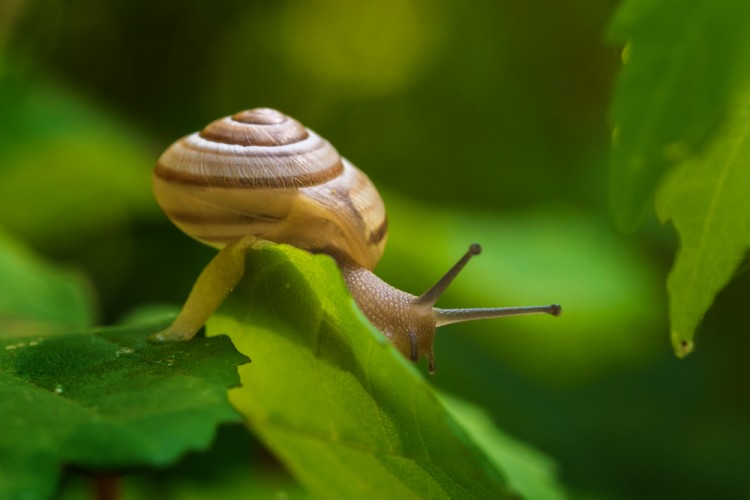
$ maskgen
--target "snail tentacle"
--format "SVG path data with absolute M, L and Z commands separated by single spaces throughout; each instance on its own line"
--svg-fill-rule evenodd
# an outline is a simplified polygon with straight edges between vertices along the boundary
M 427 356 L 431 374 L 435 369 L 433 346 L 436 327 L 446 324 L 484 318 L 537 313 L 560 314 L 560 306 L 478 309 L 440 309 L 432 306 L 472 257 L 481 253 L 477 243 L 430 289 L 418 297 L 392 287 L 371 272 L 381 258 L 387 238 L 387 219 L 382 199 L 370 179 L 336 151 L 329 142 L 291 117 L 270 108 L 255 108 L 213 121 L 202 130 L 184 137 L 170 146 L 159 158 L 153 174 L 154 193 L 160 206 L 178 228 L 194 239 L 221 250 L 199 276 L 181 312 L 170 327 L 149 339 L 159 342 L 191 339 L 244 275 L 246 252 L 269 242 L 284 243 L 310 251 L 329 254 L 336 260 L 349 290 L 360 308 L 374 326 L 384 333 L 404 356 L 415 361 Z

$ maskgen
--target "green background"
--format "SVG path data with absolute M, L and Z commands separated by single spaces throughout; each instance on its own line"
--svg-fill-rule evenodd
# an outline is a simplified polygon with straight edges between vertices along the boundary
M 572 496 L 583 498 L 734 498 L 750 494 L 745 476 L 750 457 L 750 417 L 745 306 L 750 287 L 747 273 L 740 272 L 702 322 L 696 354 L 677 361 L 669 345 L 665 283 L 676 246 L 673 230 L 651 218 L 636 236 L 619 235 L 607 210 L 610 129 L 606 114 L 620 61 L 620 48 L 606 43 L 605 34 L 617 2 L 568 0 L 557 2 L 387 0 L 361 3 L 328 0 L 268 2 L 126 2 L 5 0 L 0 9 L 0 228 L 29 249 L 86 280 L 96 298 L 97 324 L 114 324 L 135 307 L 180 303 L 213 251 L 186 238 L 164 218 L 150 195 L 150 171 L 160 152 L 176 139 L 221 116 L 250 107 L 271 106 L 288 113 L 323 135 L 373 179 L 385 199 L 391 225 L 387 250 L 378 272 L 390 283 L 416 293 L 428 287 L 473 240 L 483 244 L 485 253 L 470 265 L 439 306 L 561 303 L 565 310 L 561 318 L 521 318 L 446 328 L 437 339 L 438 373 L 429 382 L 483 406 L 500 427 L 551 456 Z M 0 288 L 0 319 L 13 309 L 11 280 Z M 260 452 L 251 457 L 258 467 L 278 468 L 272 457 Z

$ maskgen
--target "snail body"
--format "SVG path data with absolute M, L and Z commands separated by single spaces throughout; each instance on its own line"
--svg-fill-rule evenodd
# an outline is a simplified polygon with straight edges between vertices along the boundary
M 479 245 L 474 245 L 437 285 L 421 296 L 415 296 L 392 287 L 372 273 L 383 253 L 387 237 L 387 220 L 384 205 L 375 187 L 367 176 L 339 154 L 330 143 L 292 118 L 269 108 L 256 108 L 214 121 L 202 130 L 178 140 L 162 154 L 154 170 L 153 185 L 156 199 L 169 218 L 186 234 L 221 251 L 200 276 L 175 324 L 152 338 L 158 341 L 187 340 L 193 336 L 239 280 L 244 270 L 244 251 L 263 242 L 286 243 L 312 252 L 329 254 L 336 260 L 351 294 L 368 319 L 391 340 L 400 352 L 415 361 L 426 355 L 434 372 L 433 344 L 436 326 L 473 319 L 542 312 L 557 315 L 561 311 L 558 305 L 536 307 L 448 310 L 433 307 L 435 301 L 471 257 L 480 253 Z

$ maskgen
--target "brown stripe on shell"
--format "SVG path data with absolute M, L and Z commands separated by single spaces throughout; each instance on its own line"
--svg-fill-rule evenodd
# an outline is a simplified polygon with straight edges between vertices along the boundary
M 367 176 L 344 159 L 345 168 L 341 176 L 324 185 L 315 186 L 302 190 L 303 196 L 311 200 L 329 215 L 324 216 L 336 229 L 321 230 L 322 226 L 317 229 L 319 234 L 312 239 L 312 243 L 303 248 L 316 249 L 325 248 L 327 252 L 335 248 L 339 254 L 348 256 L 362 266 L 369 269 L 374 268 L 381 256 L 386 237 L 385 211 L 381 200 L 375 188 Z
M 156 176 L 166 181 L 199 187 L 254 188 L 275 188 L 296 189 L 324 183 L 341 174 L 343 167 L 339 154 L 330 143 L 296 121 L 273 110 L 261 109 L 238 113 L 232 117 L 225 117 L 208 126 L 204 131 L 218 130 L 221 140 L 216 141 L 197 133 L 184 137 L 170 146 L 159 159 L 155 171 Z M 237 120 L 251 121 L 246 123 Z
M 246 189 L 262 189 L 266 188 L 283 189 L 294 189 L 321 184 L 341 174 L 344 165 L 339 161 L 325 169 L 312 173 L 300 174 L 290 177 L 266 177 L 256 178 L 251 176 L 241 177 L 203 175 L 173 170 L 160 163 L 155 167 L 154 174 L 161 179 L 179 184 L 209 188 Z
M 251 145 L 235 144 L 228 144 L 222 148 L 217 148 L 206 149 L 205 145 L 210 143 L 195 141 L 193 136 L 186 136 L 170 146 L 170 148 L 177 147 L 183 148 L 191 153 L 202 154 L 208 153 L 223 157 L 255 161 L 263 160 L 269 162 L 268 158 L 275 158 L 284 159 L 307 154 L 312 155 L 313 153 L 322 154 L 328 153 L 336 156 L 340 162 L 342 160 L 337 150 L 327 141 L 318 135 L 313 136 L 308 129 L 306 138 L 310 144 L 305 146 L 295 143 L 266 146 L 255 148 Z M 201 137 L 205 141 L 209 140 Z
M 278 125 L 288 120 L 297 121 L 283 113 L 271 108 L 255 108 L 238 112 L 231 116 L 232 120 L 242 123 L 260 125 Z
M 165 213 L 171 220 L 187 224 L 235 224 L 239 225 L 261 223 L 273 223 L 283 220 L 283 218 L 268 214 L 237 214 L 233 213 L 215 214 L 210 214 L 193 212 L 165 210 Z
M 367 176 L 360 172 L 356 179 L 356 184 L 346 191 L 338 194 L 342 202 L 349 206 L 352 213 L 356 218 L 359 227 L 364 231 L 369 228 L 373 221 L 365 220 L 365 215 L 360 211 L 363 209 L 357 206 L 352 198 L 352 193 L 364 191 L 375 188 Z M 376 246 L 383 241 L 387 234 L 388 226 L 387 216 L 384 213 L 383 220 L 376 226 L 367 232 L 366 237 L 368 245 Z
M 376 225 L 372 218 L 373 213 L 368 210 L 371 207 L 361 208 L 355 207 L 359 216 L 362 220 L 363 227 L 368 229 L 366 236 L 368 245 L 377 246 L 383 241 L 387 234 L 388 226 L 387 216 L 383 209 L 383 218 Z M 364 193 L 372 192 L 373 189 L 377 193 L 373 184 L 365 174 L 361 172 L 356 178 L 356 182 L 347 194 L 351 201 L 354 202 L 353 198 L 356 194 L 361 196 Z
M 253 145 L 222 143 L 231 146 L 237 146 L 237 148 L 231 150 L 211 149 L 209 153 L 221 156 L 231 157 L 235 157 L 239 156 L 246 159 L 252 159 L 261 157 L 266 158 L 286 158 L 296 156 L 300 154 L 300 150 L 294 149 L 296 143 L 292 142 L 287 144 L 265 146 L 260 149 L 252 149 Z M 186 150 L 198 153 L 202 153 L 206 151 L 201 144 L 197 144 L 190 140 L 192 136 L 188 136 L 175 143 Z M 315 148 L 304 150 L 305 153 L 312 153 L 318 151 L 324 151 L 329 148 L 333 150 L 338 157 L 338 152 L 324 139 L 317 135 L 317 143 L 314 144 Z M 309 133 L 302 139 L 308 139 L 310 135 Z M 198 134 L 204 140 L 208 140 Z
M 234 115 L 216 120 L 205 127 L 199 134 L 204 139 L 227 144 L 246 146 L 278 146 L 296 143 L 306 139 L 309 135 L 305 127 L 299 122 L 277 111 L 266 108 L 258 108 L 237 113 Z
M 387 217 L 384 217 L 383 221 L 377 228 L 370 232 L 368 236 L 368 243 L 372 245 L 376 245 L 380 243 L 385 237 L 387 235 L 388 223 Z

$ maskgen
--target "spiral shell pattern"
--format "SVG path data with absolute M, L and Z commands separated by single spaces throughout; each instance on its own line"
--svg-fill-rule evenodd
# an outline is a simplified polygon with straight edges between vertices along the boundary
M 373 269 L 382 254 L 387 230 L 385 210 L 379 194 L 367 176 L 342 157 L 330 143 L 292 118 L 269 108 L 256 108 L 214 121 L 201 131 L 187 136 L 172 144 L 160 157 L 153 173 L 154 192 L 158 202 L 169 218 L 186 234 L 211 246 L 220 247 L 251 234 L 261 239 L 289 244 L 312 251 L 343 254 L 367 269 Z

